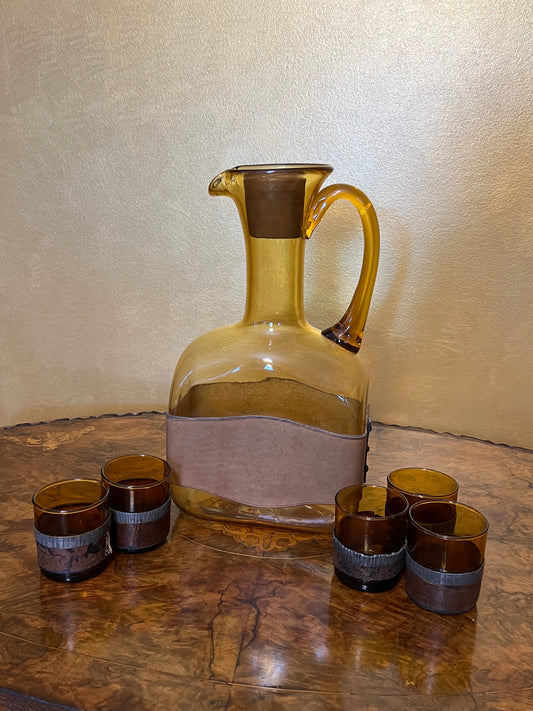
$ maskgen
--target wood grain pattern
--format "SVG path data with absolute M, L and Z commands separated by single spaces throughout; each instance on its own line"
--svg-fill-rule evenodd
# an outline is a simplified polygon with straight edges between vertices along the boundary
M 439 709 L 523 709 L 533 706 L 531 588 L 533 518 L 530 504 L 533 475 L 533 452 L 450 436 L 375 425 L 370 445 L 368 482 L 383 484 L 389 470 L 403 466 L 423 466 L 451 473 L 460 483 L 459 499 L 480 509 L 490 521 L 485 575 L 477 608 L 463 615 L 444 617 L 422 610 L 408 599 L 402 581 L 391 591 L 372 595 L 347 589 L 333 575 L 330 537 L 323 534 L 291 533 L 196 520 L 173 509 L 170 538 L 160 549 L 141 554 L 115 554 L 109 567 L 96 578 L 75 584 L 56 583 L 39 574 L 32 528 L 31 494 L 46 482 L 75 475 L 98 478 L 101 464 L 115 456 L 137 452 L 165 456 L 165 417 L 158 413 L 148 413 L 16 426 L 0 431 L 0 473 L 3 489 L 0 514 L 0 709 L 63 708 L 85 710 L 225 709 L 229 711 L 284 709 L 388 709 L 417 711 Z

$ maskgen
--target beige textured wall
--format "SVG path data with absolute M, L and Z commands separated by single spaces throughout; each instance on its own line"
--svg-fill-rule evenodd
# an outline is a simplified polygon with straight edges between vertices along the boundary
M 218 0 L 47 0 L 2 0 L 0 7 L 0 335 L 0 424 L 112 412 L 164 409 L 175 362 L 189 339 L 205 330 L 240 319 L 243 307 L 244 255 L 237 215 L 232 202 L 207 197 L 208 181 L 221 170 L 240 163 L 319 161 L 334 164 L 333 181 L 356 183 L 374 201 L 382 229 L 382 258 L 362 353 L 371 370 L 373 417 L 384 422 L 442 430 L 533 448 L 531 172 L 532 10 L 529 0 L 352 0 Z M 353 208 L 336 204 L 308 245 L 307 316 L 319 328 L 337 319 L 351 297 L 360 261 L 360 232 Z

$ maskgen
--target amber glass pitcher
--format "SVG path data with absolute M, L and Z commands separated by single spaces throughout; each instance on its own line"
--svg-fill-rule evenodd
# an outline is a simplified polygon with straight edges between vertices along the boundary
M 368 376 L 358 354 L 376 276 L 379 251 L 379 229 L 373 206 L 361 191 L 343 183 L 320 188 L 332 169 L 329 165 L 286 164 L 240 166 L 217 175 L 208 187 L 211 195 L 229 195 L 237 205 L 243 227 L 247 259 L 247 292 L 244 316 L 239 323 L 214 330 L 197 338 L 185 349 L 177 365 L 171 389 L 167 422 L 167 459 L 172 468 L 172 493 L 175 503 L 185 512 L 205 518 L 311 529 L 329 528 L 333 525 L 335 493 L 343 487 L 363 483 L 368 429 Z M 304 245 L 331 204 L 342 197 L 356 206 L 363 224 L 364 252 L 361 273 L 353 299 L 341 320 L 322 332 L 306 323 L 303 306 Z

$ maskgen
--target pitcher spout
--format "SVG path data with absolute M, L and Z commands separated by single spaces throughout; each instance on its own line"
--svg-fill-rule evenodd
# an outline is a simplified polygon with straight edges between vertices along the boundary
M 210 195 L 229 195 L 228 185 L 228 181 L 230 178 L 230 171 L 223 171 L 214 178 L 210 182 L 208 190 Z

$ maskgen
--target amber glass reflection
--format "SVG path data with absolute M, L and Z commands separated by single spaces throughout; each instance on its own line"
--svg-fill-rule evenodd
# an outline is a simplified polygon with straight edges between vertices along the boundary
M 303 424 L 341 435 L 364 435 L 366 428 L 368 379 L 365 367 L 358 354 L 376 276 L 379 248 L 379 231 L 373 207 L 365 194 L 352 186 L 341 184 L 320 188 L 332 169 L 329 165 L 283 165 L 241 166 L 221 173 L 210 183 L 209 194 L 230 196 L 238 208 L 244 233 L 247 262 L 247 287 L 244 314 L 240 323 L 211 331 L 194 340 L 183 353 L 175 371 L 169 401 L 169 415 L 195 418 L 265 416 Z M 339 322 L 322 333 L 306 321 L 303 305 L 303 285 L 305 244 L 331 204 L 340 198 L 350 201 L 359 212 L 363 225 L 365 247 L 360 278 L 351 304 Z M 179 507 L 198 516 L 312 528 L 331 525 L 333 508 L 310 505 L 276 509 L 262 509 L 180 486 L 172 486 L 172 493 Z

